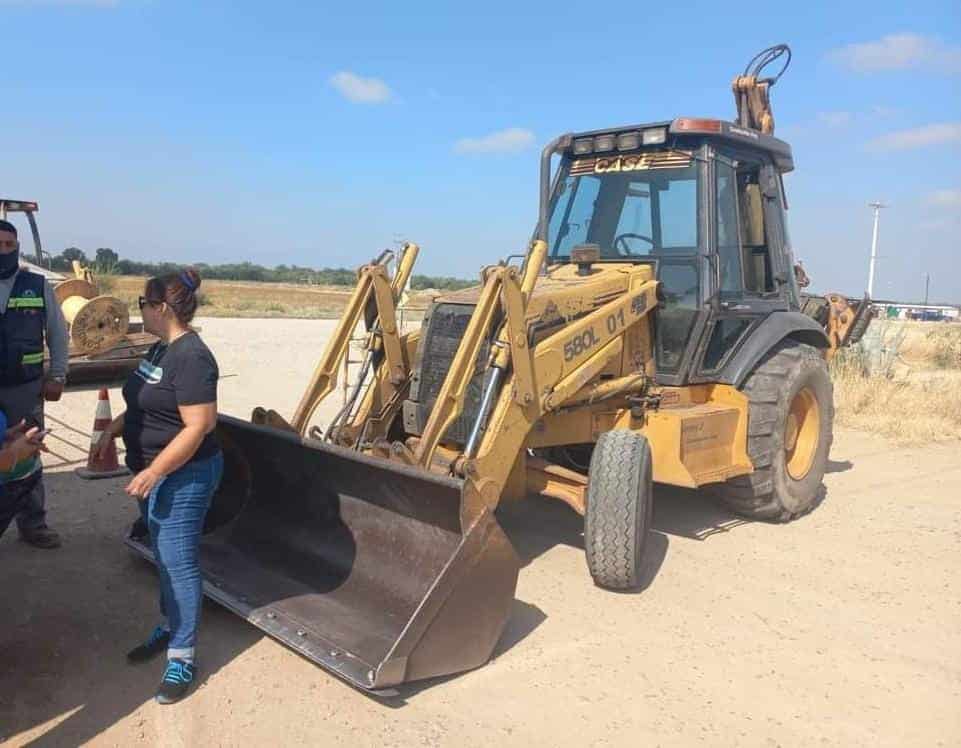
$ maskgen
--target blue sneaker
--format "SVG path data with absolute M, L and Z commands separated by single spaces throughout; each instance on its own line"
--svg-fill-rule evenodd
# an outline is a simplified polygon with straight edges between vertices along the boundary
M 161 683 L 156 694 L 156 701 L 161 704 L 173 704 L 186 696 L 194 680 L 196 666 L 181 659 L 173 658 L 168 661 Z
M 162 627 L 158 625 L 152 632 L 147 641 L 139 645 L 127 653 L 127 659 L 129 664 L 137 664 L 145 662 L 151 659 L 166 650 L 170 639 L 170 632 Z

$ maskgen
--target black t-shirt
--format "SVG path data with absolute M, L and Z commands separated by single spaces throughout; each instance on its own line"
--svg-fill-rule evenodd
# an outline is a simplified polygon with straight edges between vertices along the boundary
M 126 464 L 131 470 L 140 471 L 150 464 L 184 427 L 178 406 L 216 402 L 219 373 L 217 364 L 211 352 L 196 333 L 188 332 L 167 345 L 158 342 L 151 348 L 136 370 L 131 373 L 123 388 L 123 395 L 127 408 L 124 420 L 123 440 L 126 447 Z M 210 457 L 220 449 L 213 433 L 207 435 L 189 462 Z

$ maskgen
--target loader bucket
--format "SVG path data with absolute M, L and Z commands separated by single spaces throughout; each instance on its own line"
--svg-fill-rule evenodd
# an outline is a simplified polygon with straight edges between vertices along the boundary
M 463 482 L 227 416 L 220 416 L 217 430 L 225 455 L 224 479 L 208 514 L 209 531 L 199 546 L 206 594 L 306 657 L 364 690 L 379 691 L 405 682 L 459 672 L 487 662 L 509 616 L 520 562 L 492 513 L 485 509 L 467 528 L 460 524 Z M 148 558 L 153 558 L 146 544 L 131 540 L 127 543 Z

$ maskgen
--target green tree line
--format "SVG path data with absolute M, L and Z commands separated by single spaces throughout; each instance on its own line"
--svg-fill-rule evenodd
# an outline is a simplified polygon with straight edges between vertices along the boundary
M 220 264 L 193 263 L 203 279 L 351 286 L 356 282 L 356 270 L 346 268 L 314 268 L 282 264 L 271 268 L 248 262 Z M 76 260 L 89 267 L 97 274 L 113 275 L 156 276 L 182 269 L 182 264 L 143 262 L 120 258 L 117 252 L 109 248 L 98 248 L 93 257 L 88 257 L 83 250 L 70 246 L 52 258 L 52 269 L 68 272 L 72 269 L 72 262 Z M 414 275 L 411 279 L 411 287 L 416 290 L 431 288 L 443 290 L 456 290 L 478 284 L 477 282 L 453 277 Z

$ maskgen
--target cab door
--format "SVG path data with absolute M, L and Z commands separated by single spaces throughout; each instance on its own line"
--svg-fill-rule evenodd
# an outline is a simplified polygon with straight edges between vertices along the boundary
M 691 381 L 714 381 L 723 367 L 756 326 L 771 313 L 788 309 L 787 287 L 778 249 L 782 240 L 781 224 L 772 220 L 777 214 L 781 198 L 772 165 L 757 158 L 737 158 L 716 152 L 711 163 L 711 188 L 710 235 L 712 266 L 711 280 L 714 290 L 709 303 L 710 315 Z

